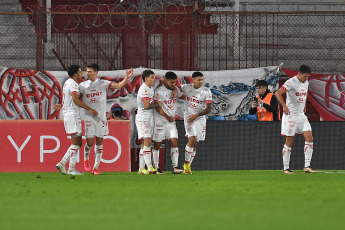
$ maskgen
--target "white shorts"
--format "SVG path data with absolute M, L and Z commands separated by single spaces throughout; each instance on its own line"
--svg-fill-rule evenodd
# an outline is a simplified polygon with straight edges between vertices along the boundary
M 298 115 L 289 115 L 283 114 L 282 119 L 281 131 L 281 135 L 286 136 L 295 136 L 295 134 L 303 134 L 303 132 L 312 130 L 309 122 L 307 118 L 304 114 Z
M 161 142 L 166 139 L 177 138 L 178 138 L 178 134 L 175 122 L 162 121 L 162 120 L 158 118 L 156 119 L 155 119 L 153 139 L 153 141 L 157 142 Z
M 138 138 L 139 140 L 147 138 L 152 138 L 153 123 L 153 119 L 151 119 L 147 121 L 139 121 L 137 120 L 135 121 L 138 133 Z
M 81 136 L 82 132 L 81 122 L 81 118 L 80 115 L 77 115 L 74 114 L 70 115 L 64 115 L 64 124 L 65 130 L 68 135 L 74 135 Z
M 109 134 L 108 124 L 107 120 L 102 120 L 98 117 L 95 117 L 95 119 L 91 118 L 85 118 L 85 134 L 86 138 L 93 138 L 94 136 L 103 138 L 105 136 Z
M 184 118 L 184 124 L 186 135 L 186 137 L 196 136 L 196 140 L 199 142 L 200 141 L 204 141 L 206 136 L 206 119 L 204 118 L 195 120 L 195 121 L 190 123 L 186 120 L 189 118 L 185 117 Z

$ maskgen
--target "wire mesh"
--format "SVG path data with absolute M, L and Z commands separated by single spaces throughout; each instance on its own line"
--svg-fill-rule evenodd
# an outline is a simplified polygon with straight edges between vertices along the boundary
M 345 40 L 344 32 L 345 11 L 315 11 L 313 5 L 301 5 L 292 12 L 283 12 L 284 4 L 271 6 L 270 11 L 263 12 L 265 6 L 247 4 L 240 9 L 245 11 L 236 12 L 233 3 L 228 1 L 199 1 L 187 0 L 126 0 L 122 1 L 95 1 L 84 5 L 75 0 L 66 5 L 53 5 L 50 12 L 36 6 L 25 7 L 26 13 L 0 13 L 1 35 L 0 47 L 2 51 L 0 55 L 1 66 L 33 69 L 40 68 L 48 70 L 63 70 L 71 64 L 77 63 L 83 65 L 92 62 L 97 62 L 103 70 L 109 70 L 143 66 L 150 68 L 186 70 L 214 70 L 237 69 L 274 65 L 284 62 L 284 68 L 295 69 L 302 64 L 308 64 L 314 72 L 325 73 L 335 73 L 344 72 Z M 343 9 L 325 5 L 326 9 L 339 10 Z M 40 18 L 38 12 L 42 12 L 44 17 Z

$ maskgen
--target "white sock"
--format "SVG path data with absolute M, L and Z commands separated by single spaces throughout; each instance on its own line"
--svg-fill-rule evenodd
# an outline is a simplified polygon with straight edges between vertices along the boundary
M 312 158 L 313 150 L 313 142 L 305 142 L 304 150 L 305 158 L 305 166 L 303 167 L 310 167 L 310 163 Z
M 179 151 L 177 147 L 173 147 L 175 148 L 171 148 L 171 156 L 172 164 L 172 168 L 174 168 L 178 166 L 178 163 Z
M 186 146 L 185 149 L 185 162 L 190 163 L 191 159 L 191 156 L 193 152 L 193 147 Z
M 196 150 L 194 150 L 191 156 L 190 164 L 192 164 L 192 160 L 193 161 L 196 154 Z
M 151 152 L 151 148 L 148 146 L 144 146 L 143 149 L 143 154 L 145 162 L 145 165 L 146 163 L 148 169 L 152 167 Z
M 80 147 L 76 145 L 71 145 L 70 150 L 70 156 L 69 167 L 68 171 L 73 171 L 75 170 L 76 158 L 77 153 Z
M 84 152 L 84 161 L 85 161 L 89 160 L 89 156 L 91 148 L 92 147 L 90 147 L 86 144 L 85 143 Z
M 93 169 L 98 169 L 98 167 L 100 163 L 101 157 L 102 159 L 103 149 L 103 145 L 96 145 L 95 160 L 95 161 Z
M 70 153 L 71 145 L 68 149 L 60 162 L 60 163 L 64 165 L 69 161 L 71 152 Z
M 159 150 L 152 149 L 153 161 L 154 168 L 157 169 L 159 168 Z
M 291 147 L 289 147 L 285 145 L 284 145 L 282 153 L 283 157 L 283 161 L 284 169 L 285 170 L 289 168 L 290 157 L 291 153 Z
M 143 154 L 143 150 L 141 147 L 139 154 L 139 170 L 145 169 L 145 162 Z

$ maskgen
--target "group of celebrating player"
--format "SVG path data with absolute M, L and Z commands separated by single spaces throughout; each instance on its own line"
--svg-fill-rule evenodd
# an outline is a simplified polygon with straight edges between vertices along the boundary
M 177 75 L 173 72 L 167 72 L 162 80 L 160 87 L 153 71 L 145 70 L 142 74 L 143 83 L 138 91 L 137 100 L 138 111 L 136 117 L 136 123 L 139 139 L 143 139 L 139 157 L 139 174 L 163 173 L 159 168 L 159 149 L 163 140 L 170 139 L 171 145 L 171 156 L 173 168 L 172 173 L 177 174 L 181 173 L 192 174 L 190 165 L 196 153 L 197 142 L 205 140 L 206 128 L 206 116 L 211 110 L 212 98 L 211 91 L 203 85 L 204 79 L 202 72 L 194 72 L 192 76 L 192 84 L 182 85 L 181 89 L 176 87 Z M 133 74 L 133 69 L 127 70 L 125 79 L 118 83 L 96 78 L 100 67 L 94 63 L 86 66 L 88 80 L 78 84 L 82 78 L 82 73 L 79 65 L 71 65 L 67 71 L 70 78 L 63 85 L 63 103 L 55 105 L 55 109 L 62 109 L 66 133 L 71 136 L 72 144 L 56 167 L 62 174 L 81 175 L 75 168 L 77 154 L 82 145 L 82 137 L 81 118 L 79 112 L 79 107 L 85 109 L 85 134 L 87 142 L 84 148 L 84 170 L 95 175 L 100 175 L 98 168 L 103 152 L 103 137 L 109 133 L 106 116 L 106 92 L 107 88 L 118 89 L 124 87 L 129 79 Z M 183 99 L 185 108 L 184 123 L 188 142 L 185 149 L 185 162 L 183 166 L 183 170 L 178 168 L 178 160 L 179 152 L 177 146 L 178 134 L 175 121 L 175 105 L 177 98 Z M 95 163 L 91 171 L 89 160 L 89 153 L 96 139 Z M 67 172 L 65 165 L 69 160 L 69 167 Z M 154 144 L 151 151 L 152 139 Z
M 205 140 L 206 130 L 206 115 L 211 111 L 212 97 L 211 91 L 204 84 L 204 78 L 202 72 L 193 72 L 192 77 L 192 84 L 183 84 L 180 88 L 176 87 L 177 75 L 169 70 L 160 81 L 156 81 L 155 73 L 151 70 L 143 70 L 142 75 L 142 83 L 137 95 L 137 114 L 135 120 L 139 140 L 143 140 L 139 155 L 139 174 L 164 174 L 159 168 L 159 149 L 163 140 L 169 139 L 171 144 L 172 174 L 192 174 L 191 164 L 196 154 L 197 142 Z M 86 69 L 88 80 L 78 84 L 82 77 L 80 65 L 73 65 L 68 68 L 69 79 L 63 85 L 63 104 L 54 105 L 56 110 L 62 108 L 66 133 L 71 136 L 72 144 L 56 167 L 62 174 L 81 175 L 75 168 L 76 156 L 82 145 L 82 136 L 81 119 L 78 107 L 85 108 L 85 134 L 87 142 L 84 148 L 84 170 L 95 175 L 101 174 L 98 168 L 103 152 L 103 137 L 109 134 L 106 115 L 106 92 L 107 88 L 118 89 L 124 87 L 129 79 L 133 74 L 133 69 L 126 70 L 126 77 L 118 83 L 96 78 L 100 67 L 96 64 L 89 64 Z M 284 174 L 294 174 L 289 165 L 292 145 L 296 134 L 303 134 L 305 141 L 305 165 L 303 172 L 312 173 L 318 172 L 310 167 L 313 150 L 313 140 L 310 124 L 305 114 L 305 107 L 309 82 L 307 80 L 311 72 L 308 66 L 303 65 L 299 67 L 298 75 L 288 80 L 275 94 L 283 109 L 281 134 L 287 138 L 282 152 L 283 156 Z M 175 104 L 177 99 L 184 99 L 184 125 L 188 142 L 185 148 L 185 158 L 183 169 L 178 168 L 178 159 L 179 155 L 178 144 L 178 134 L 175 121 Z M 96 139 L 95 162 L 91 171 L 89 160 L 89 153 Z M 286 103 L 282 97 L 283 93 L 287 93 Z M 66 171 L 65 164 L 69 161 L 68 171 Z

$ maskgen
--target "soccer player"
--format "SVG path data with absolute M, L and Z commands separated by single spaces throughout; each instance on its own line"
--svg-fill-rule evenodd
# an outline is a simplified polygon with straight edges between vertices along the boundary
M 281 131 L 281 135 L 286 136 L 285 144 L 282 151 L 284 168 L 283 173 L 288 174 L 293 174 L 289 166 L 292 145 L 296 134 L 303 134 L 305 141 L 304 153 L 305 155 L 305 165 L 303 171 L 306 173 L 315 173 L 318 171 L 311 168 L 310 165 L 311 160 L 313 151 L 313 138 L 310 124 L 305 114 L 305 107 L 307 98 L 308 86 L 309 85 L 308 78 L 310 76 L 311 70 L 307 65 L 301 65 L 299 69 L 298 74 L 292 78 L 286 81 L 282 87 L 276 92 L 276 96 L 278 100 L 283 107 L 283 111 Z M 286 103 L 285 102 L 282 95 L 285 93 L 287 94 Z
M 68 73 L 69 77 L 64 84 L 63 89 L 63 98 L 62 111 L 64 119 L 64 126 L 67 134 L 71 136 L 71 141 L 72 143 L 60 162 L 55 167 L 63 174 L 67 174 L 65 167 L 65 164 L 69 161 L 69 165 L 68 174 L 75 175 L 82 175 L 75 168 L 76 155 L 78 151 L 82 145 L 82 135 L 81 120 L 79 112 L 79 107 L 81 107 L 88 111 L 91 116 L 96 116 L 98 112 L 84 104 L 79 98 L 78 82 L 80 81 L 82 77 L 81 70 L 79 65 L 71 65 L 68 69 Z M 61 108 L 60 103 L 54 106 L 57 110 Z
M 139 89 L 137 96 L 137 105 L 138 109 L 137 114 L 135 120 L 138 133 L 138 139 L 143 140 L 141 149 L 139 155 L 139 169 L 138 174 L 144 174 L 155 173 L 158 171 L 152 166 L 151 153 L 152 136 L 153 122 L 153 109 L 158 108 L 158 103 L 154 101 L 155 75 L 152 70 L 144 70 L 142 73 L 142 77 L 143 83 Z M 145 164 L 147 165 L 148 171 L 145 168 Z
M 206 132 L 206 115 L 211 111 L 212 97 L 211 91 L 203 85 L 204 81 L 203 73 L 199 72 L 194 72 L 192 75 L 192 84 L 186 84 L 182 85 L 182 90 L 185 95 L 185 101 L 184 105 L 185 109 L 184 118 L 184 123 L 186 134 L 188 138 L 188 142 L 185 148 L 185 158 L 184 169 L 183 174 L 192 174 L 191 167 L 191 163 L 195 157 L 196 153 L 197 142 L 205 140 Z
M 155 91 L 155 98 L 160 106 L 156 108 L 154 115 L 154 133 L 153 138 L 154 144 L 154 148 L 152 151 L 153 159 L 153 163 L 156 170 L 157 168 L 157 174 L 161 174 L 163 173 L 159 168 L 159 151 L 162 141 L 166 139 L 170 139 L 171 148 L 172 172 L 174 174 L 179 174 L 183 171 L 177 167 L 178 165 L 179 150 L 178 149 L 178 134 L 175 121 L 175 108 L 176 98 L 174 97 L 172 92 L 176 89 L 177 75 L 173 72 L 170 71 L 165 74 L 164 84 L 158 87 Z M 181 97 L 183 96 L 182 92 L 178 92 L 181 94 L 177 94 L 177 97 Z
M 112 82 L 107 80 L 98 79 L 97 75 L 99 71 L 99 66 L 94 63 L 87 65 L 87 72 L 88 80 L 84 82 L 80 83 L 79 87 L 84 103 L 99 112 L 97 116 L 93 116 L 89 111 L 85 111 L 85 134 L 87 141 L 87 143 L 84 148 L 84 169 L 90 173 L 91 169 L 89 161 L 89 156 L 91 148 L 94 143 L 94 138 L 96 140 L 95 162 L 92 170 L 92 174 L 96 175 L 100 175 L 98 168 L 103 152 L 103 140 L 104 136 L 109 134 L 108 124 L 106 116 L 106 106 L 107 94 L 106 92 L 108 88 L 113 89 L 119 89 L 125 86 L 130 77 L 133 75 L 133 69 L 126 70 L 126 77 L 119 83 Z

